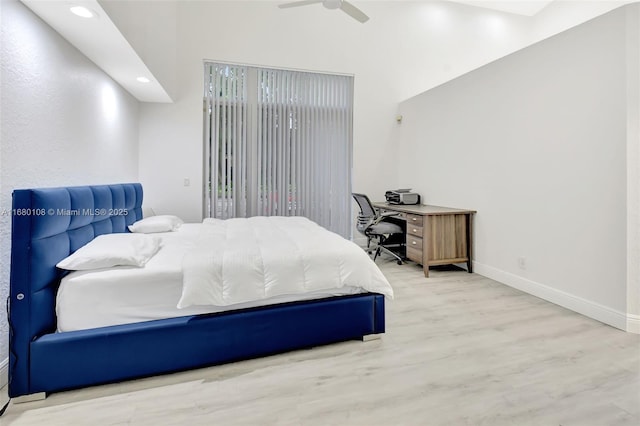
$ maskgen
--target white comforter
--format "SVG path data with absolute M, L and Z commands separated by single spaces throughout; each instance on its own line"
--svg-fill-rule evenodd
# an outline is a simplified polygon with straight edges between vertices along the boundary
M 355 244 L 305 218 L 299 217 L 254 217 L 239 219 L 206 219 L 203 232 L 195 247 L 186 254 L 183 260 L 183 292 L 177 307 L 182 308 L 194 305 L 213 305 L 222 306 L 288 294 L 298 294 L 312 291 L 336 289 L 348 286 L 361 288 L 393 298 L 393 290 L 383 274 L 365 252 Z

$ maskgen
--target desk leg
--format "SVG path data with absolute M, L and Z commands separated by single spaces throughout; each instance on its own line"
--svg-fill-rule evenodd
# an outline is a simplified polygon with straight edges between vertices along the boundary
M 424 277 L 429 278 L 429 263 L 430 255 L 429 251 L 431 239 L 431 221 L 429 215 L 423 215 L 423 235 L 422 248 L 423 262 L 422 261 Z
M 467 233 L 466 237 L 467 243 L 467 257 L 468 255 L 467 268 L 469 273 L 473 273 L 472 260 L 472 243 L 473 245 L 472 236 L 473 235 L 472 228 L 472 214 L 466 214 L 466 227 Z

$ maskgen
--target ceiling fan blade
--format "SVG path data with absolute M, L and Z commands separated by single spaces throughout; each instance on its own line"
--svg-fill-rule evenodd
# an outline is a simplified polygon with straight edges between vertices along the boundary
M 340 7 L 342 11 L 343 11 L 355 19 L 362 23 L 363 23 L 369 20 L 369 17 L 365 14 L 359 9 L 347 1 L 343 1 Z
M 289 8 L 302 6 L 314 4 L 323 2 L 323 0 L 303 0 L 301 1 L 291 2 L 278 5 L 279 8 Z

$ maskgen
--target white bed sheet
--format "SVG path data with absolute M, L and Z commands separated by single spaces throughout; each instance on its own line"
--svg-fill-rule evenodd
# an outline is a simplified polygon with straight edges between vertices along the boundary
M 347 287 L 296 295 L 285 295 L 257 301 L 224 306 L 194 306 L 178 309 L 177 304 L 181 297 L 183 284 L 182 265 L 183 256 L 188 250 L 193 248 L 202 232 L 203 224 L 183 224 L 177 232 L 160 233 L 156 234 L 162 239 L 162 247 L 144 268 L 128 267 L 118 267 L 89 271 L 75 271 L 65 276 L 62 280 L 58 291 L 56 305 L 58 332 L 79 330 L 197 314 L 220 312 L 286 302 L 317 299 L 334 296 L 363 293 L 363 289 L 355 287 Z

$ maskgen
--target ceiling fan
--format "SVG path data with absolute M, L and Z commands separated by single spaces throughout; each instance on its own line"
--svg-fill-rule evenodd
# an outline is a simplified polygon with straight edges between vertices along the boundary
M 355 19 L 362 23 L 366 22 L 370 18 L 356 7 L 350 3 L 344 0 L 303 0 L 294 2 L 281 4 L 277 7 L 282 8 L 287 8 L 303 6 L 320 3 L 327 9 L 340 9 Z

